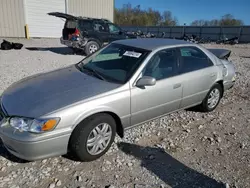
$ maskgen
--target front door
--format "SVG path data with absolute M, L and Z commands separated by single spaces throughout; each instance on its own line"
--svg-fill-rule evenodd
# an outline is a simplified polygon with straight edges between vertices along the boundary
M 217 77 L 217 68 L 209 58 L 203 51 L 196 47 L 192 46 L 193 47 L 182 47 L 178 48 L 178 51 L 180 59 L 179 73 L 183 78 L 182 82 L 183 86 L 183 98 L 181 104 L 181 108 L 189 107 L 202 102 L 209 90 L 215 82 Z
M 179 108 L 182 96 L 182 79 L 177 73 L 177 66 L 176 49 L 166 49 L 157 52 L 153 56 L 149 61 L 143 70 L 140 76 L 149 76 L 153 77 L 157 80 L 155 85 L 151 86 L 146 86 L 143 88 L 139 88 L 134 85 L 131 89 L 131 124 L 135 125 L 151 119 L 165 114 L 176 110 Z
M 109 31 L 110 32 L 109 39 L 110 42 L 117 40 L 124 39 L 127 37 L 122 33 L 120 28 L 114 24 L 110 23 L 108 23 Z

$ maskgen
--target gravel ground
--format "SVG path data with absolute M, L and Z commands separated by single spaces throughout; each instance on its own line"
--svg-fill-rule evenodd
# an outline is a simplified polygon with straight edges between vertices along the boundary
M 72 160 L 68 157 L 61 156 L 33 162 L 24 162 L 9 154 L 0 143 L 0 187 L 23 188 L 37 187 L 42 188 L 65 187 L 80 188 L 144 188 L 171 187 L 180 188 L 203 187 L 227 187 L 250 188 L 250 104 L 249 100 L 250 86 L 250 45 L 238 45 L 232 46 L 214 45 L 210 44 L 206 47 L 227 48 L 232 50 L 231 59 L 236 64 L 237 74 L 237 81 L 235 87 L 226 93 L 216 110 L 210 113 L 202 113 L 189 110 L 184 110 L 127 131 L 124 139 L 117 138 L 112 147 L 106 155 L 96 161 L 88 163 L 83 163 Z M 37 73 L 48 71 L 75 63 L 82 59 L 82 55 L 73 55 L 71 50 L 60 45 L 58 40 L 46 39 L 27 40 L 21 39 L 14 39 L 24 44 L 23 50 L 0 51 L 0 94 L 12 83 L 24 77 Z M 32 50 L 26 47 L 38 47 Z

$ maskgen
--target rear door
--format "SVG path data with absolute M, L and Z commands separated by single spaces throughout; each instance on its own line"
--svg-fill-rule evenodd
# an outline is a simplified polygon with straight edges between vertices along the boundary
M 84 36 L 90 33 L 93 33 L 93 21 L 85 19 L 80 19 L 79 18 L 77 27 L 80 31 L 82 36 Z
M 103 22 L 98 20 L 94 20 L 96 21 L 93 21 L 93 33 L 89 34 L 89 36 L 95 38 L 99 40 L 102 44 L 109 43 L 109 30 L 107 24 L 106 24 Z
M 180 61 L 178 73 L 182 76 L 183 90 L 183 96 L 181 104 L 181 108 L 189 107 L 195 104 L 199 104 L 205 97 L 209 90 L 216 81 L 217 77 L 217 68 L 205 53 L 200 49 L 194 46 L 188 47 L 179 47 L 178 50 Z

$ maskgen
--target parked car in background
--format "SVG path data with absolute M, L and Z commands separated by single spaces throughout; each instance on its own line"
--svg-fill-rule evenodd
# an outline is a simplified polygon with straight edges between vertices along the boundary
M 40 74 L 26 78 L 12 85 L 3 92 L 0 101 L 0 136 L 4 145 L 10 153 L 27 160 L 36 160 L 59 155 L 63 155 L 69 152 L 82 161 L 92 161 L 105 154 L 113 142 L 116 134 L 123 137 L 125 130 L 132 127 L 172 112 L 196 106 L 205 112 L 213 111 L 219 103 L 225 91 L 234 86 L 235 78 L 235 71 L 233 63 L 227 60 L 230 50 L 220 50 L 215 49 L 209 50 L 199 45 L 181 40 L 147 38 L 149 39 L 135 39 L 114 41 L 76 64 L 50 72 Z
M 120 27 L 106 19 L 102 19 L 85 17 L 78 17 L 71 15 L 63 13 L 57 12 L 52 12 L 47 15 L 55 16 L 61 18 L 66 19 L 64 27 L 62 31 L 62 36 L 60 40 L 62 44 L 72 48 L 74 51 L 79 49 L 84 51 L 86 55 L 92 54 L 98 50 L 103 46 L 113 41 L 122 39 L 131 38 L 136 38 L 136 36 L 125 32 Z

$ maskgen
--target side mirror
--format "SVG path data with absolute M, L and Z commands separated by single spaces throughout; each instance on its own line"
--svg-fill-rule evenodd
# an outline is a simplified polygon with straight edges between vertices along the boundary
M 123 33 L 124 32 L 120 30 L 119 33 L 119 35 L 122 35 Z
M 152 86 L 156 84 L 156 79 L 152 77 L 147 76 L 143 76 L 143 77 L 139 79 L 136 83 L 136 86 L 140 87 L 147 86 Z

